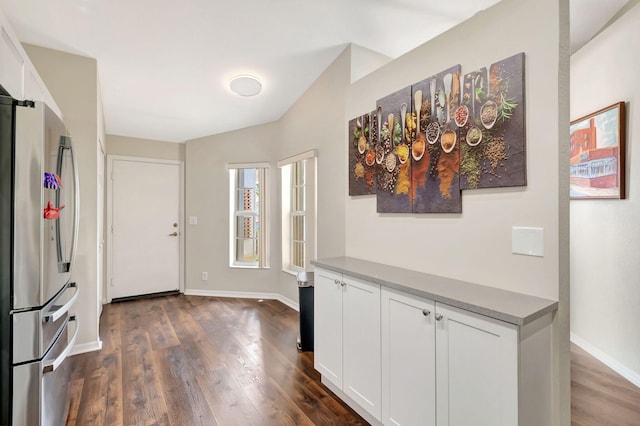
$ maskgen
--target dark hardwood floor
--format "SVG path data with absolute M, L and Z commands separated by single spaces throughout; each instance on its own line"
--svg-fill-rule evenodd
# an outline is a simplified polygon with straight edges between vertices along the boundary
M 603 364 L 576 345 L 571 344 L 571 402 L 572 426 L 640 426 L 640 389 Z
M 244 299 L 211 298 L 177 295 L 105 305 L 99 327 L 104 349 L 72 357 L 71 403 L 67 426 L 109 425 L 168 425 L 172 426 L 219 425 L 362 425 L 368 424 L 320 383 L 320 376 L 313 368 L 313 353 L 299 353 L 295 347 L 297 333 L 298 313 L 277 301 Z M 640 390 L 576 346 L 571 344 L 572 426 L 640 426 Z
M 99 328 L 104 347 L 101 351 L 78 355 L 72 358 L 71 403 L 67 425 L 170 425 L 174 426 L 217 425 L 362 425 L 368 424 L 320 383 L 320 376 L 313 368 L 313 353 L 298 353 L 296 346 L 298 313 L 277 301 L 266 300 L 262 302 L 247 299 L 209 298 L 179 295 L 105 305 Z

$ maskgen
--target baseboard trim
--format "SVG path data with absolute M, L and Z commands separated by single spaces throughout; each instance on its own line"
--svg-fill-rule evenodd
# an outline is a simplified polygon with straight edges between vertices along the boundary
M 640 388 L 640 374 L 633 371 L 621 363 L 595 347 L 582 338 L 571 332 L 570 335 L 570 340 L 575 344 L 626 379 L 636 386 Z
M 102 342 L 100 339 L 99 341 L 91 342 L 80 344 L 76 344 L 70 352 L 69 356 L 95 351 L 98 351 L 102 349 Z
M 299 304 L 288 298 L 280 294 L 276 293 L 248 292 L 223 291 L 211 290 L 185 289 L 184 294 L 193 296 L 216 297 L 242 298 L 255 299 L 262 299 L 277 300 L 281 302 L 294 310 L 299 311 Z

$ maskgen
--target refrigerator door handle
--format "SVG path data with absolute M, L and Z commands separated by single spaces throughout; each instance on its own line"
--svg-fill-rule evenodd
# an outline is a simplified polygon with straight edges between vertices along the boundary
M 76 163 L 75 161 L 73 148 L 71 144 L 71 138 L 67 136 L 61 136 L 58 151 L 56 173 L 61 176 L 64 160 L 64 154 L 68 149 L 70 165 L 72 172 L 74 184 L 73 205 L 73 224 L 71 240 L 71 245 L 68 253 L 63 253 L 61 242 L 61 236 L 60 221 L 56 220 L 56 235 L 58 262 L 60 272 L 70 272 L 73 265 L 77 243 L 79 223 L 79 177 Z M 60 206 L 60 192 L 56 193 L 56 206 Z M 68 254 L 68 258 L 64 257 Z
M 78 298 L 79 292 L 76 283 L 70 283 L 67 290 L 72 287 L 74 292 L 72 298 L 57 309 L 53 311 L 49 311 L 47 314 L 43 316 L 43 322 L 55 322 L 71 309 L 71 305 L 72 307 Z
M 75 322 L 75 328 L 74 335 L 65 348 L 58 357 L 51 361 L 44 364 L 43 369 L 43 374 L 54 372 L 65 360 L 74 346 L 78 335 L 79 327 L 79 322 L 75 316 L 69 316 L 69 322 Z

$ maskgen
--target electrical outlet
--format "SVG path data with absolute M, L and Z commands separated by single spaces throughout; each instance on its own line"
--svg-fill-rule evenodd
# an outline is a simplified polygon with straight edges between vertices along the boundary
M 202 272 L 202 281 L 207 281 L 208 279 L 208 272 Z

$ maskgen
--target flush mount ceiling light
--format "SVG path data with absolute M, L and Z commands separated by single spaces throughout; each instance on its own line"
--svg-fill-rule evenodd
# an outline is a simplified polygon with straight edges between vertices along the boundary
M 233 92 L 240 96 L 247 97 L 255 96 L 259 94 L 262 89 L 262 85 L 259 79 L 253 75 L 245 74 L 241 74 L 233 77 L 230 81 L 229 86 L 232 92 Z

